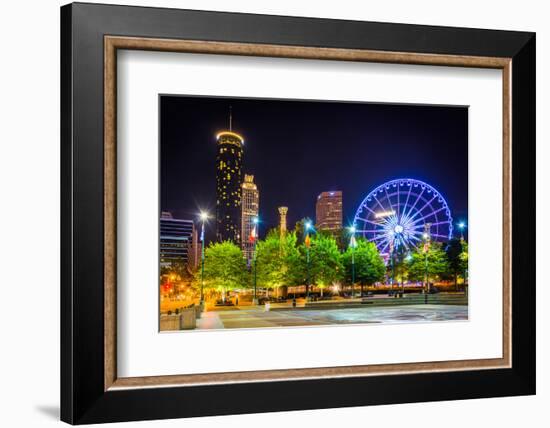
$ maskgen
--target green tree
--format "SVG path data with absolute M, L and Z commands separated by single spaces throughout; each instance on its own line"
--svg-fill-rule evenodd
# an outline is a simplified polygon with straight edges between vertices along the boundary
M 461 267 L 461 273 L 463 277 L 464 285 L 466 285 L 466 281 L 468 269 L 468 244 L 465 240 L 461 240 L 462 247 L 462 251 L 459 257 L 461 262 L 460 269 Z
M 265 239 L 257 243 L 257 284 L 261 287 L 265 288 L 267 292 L 271 289 L 276 289 L 281 286 L 286 285 L 294 285 L 300 282 L 303 270 L 302 262 L 300 259 L 300 254 L 297 247 L 297 240 L 295 232 L 290 232 L 281 237 L 278 230 L 274 230 L 267 235 Z
M 166 266 L 162 266 L 160 270 L 161 275 L 175 275 L 181 278 L 189 277 L 189 272 L 186 265 L 183 261 L 172 261 L 171 265 Z
M 295 226 L 293 231 L 297 239 L 297 244 L 302 244 L 304 241 L 305 235 L 304 230 L 305 232 L 305 224 L 309 222 L 309 223 L 314 224 L 314 222 L 310 219 L 306 217 L 304 218 L 303 218 L 299 221 L 295 223 Z
M 346 244 L 349 240 L 349 233 L 346 229 L 340 228 L 342 229 L 330 230 L 317 230 L 316 233 L 317 236 L 332 237 L 335 241 L 339 250 L 340 251 L 344 251 Z
M 246 287 L 248 282 L 248 274 L 244 257 L 240 247 L 229 241 L 225 241 L 220 243 L 211 243 L 205 251 L 204 275 L 205 281 L 205 287 L 211 289 L 221 292 L 223 301 L 225 301 L 226 292 L 230 290 Z M 198 274 L 200 277 L 200 270 Z
M 305 248 L 303 245 L 298 245 L 298 234 L 294 231 L 287 234 L 284 239 L 284 245 L 285 265 L 286 269 L 285 278 L 286 285 L 293 286 L 305 284 L 307 276 L 306 267 Z
M 274 233 L 269 233 L 265 239 L 257 242 L 256 247 L 256 271 L 257 285 L 266 289 L 266 294 L 269 294 L 269 290 L 283 285 L 285 279 L 284 258 L 282 254 L 281 243 L 281 238 Z
M 410 260 L 407 262 L 408 278 L 414 281 L 423 281 L 427 271 L 427 278 L 428 282 L 434 281 L 449 271 L 449 265 L 447 255 L 444 250 L 441 243 L 436 242 L 432 242 L 427 253 L 424 253 L 423 248 L 423 244 L 419 244 L 415 251 L 411 255 Z
M 448 243 L 445 250 L 447 255 L 449 270 L 453 277 L 456 291 L 458 291 L 458 276 L 463 273 L 463 264 L 461 256 L 463 251 L 463 248 L 461 240 L 456 238 L 452 238 Z
M 371 285 L 384 279 L 386 268 L 385 264 L 375 244 L 362 238 L 358 238 L 356 248 L 352 249 L 350 245 L 342 255 L 342 261 L 345 268 L 345 279 L 348 284 L 352 284 L 352 261 L 354 258 L 355 264 L 355 282 L 359 283 L 361 287 L 361 295 L 365 285 Z
M 310 283 L 318 286 L 321 290 L 321 296 L 325 287 L 339 281 L 343 276 L 343 267 L 340 252 L 336 241 L 333 236 L 317 234 L 311 241 L 310 254 Z
M 399 285 L 400 282 L 402 286 L 404 282 L 408 277 L 408 268 L 407 261 L 408 251 L 402 246 L 398 247 L 400 248 L 395 249 L 393 255 L 390 255 L 387 265 L 387 275 L 393 279 L 393 283 Z

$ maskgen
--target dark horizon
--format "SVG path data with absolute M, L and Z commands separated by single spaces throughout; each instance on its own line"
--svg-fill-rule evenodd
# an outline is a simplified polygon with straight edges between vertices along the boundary
M 266 99 L 160 95 L 161 211 L 171 211 L 175 218 L 195 220 L 201 208 L 215 215 L 216 187 L 215 165 L 217 132 L 228 129 L 230 105 L 233 113 L 233 130 L 244 136 L 243 174 L 253 174 L 260 193 L 261 236 L 278 224 L 277 206 L 288 206 L 288 224 L 291 229 L 301 218 L 308 217 L 315 221 L 315 204 L 318 194 L 324 191 L 339 190 L 343 192 L 343 226 L 351 224 L 357 208 L 367 194 L 381 183 L 398 178 L 412 178 L 424 181 L 438 190 L 447 199 L 454 222 L 467 221 L 468 201 L 468 108 L 463 107 Z M 207 232 L 207 241 L 213 239 L 215 223 L 212 216 Z

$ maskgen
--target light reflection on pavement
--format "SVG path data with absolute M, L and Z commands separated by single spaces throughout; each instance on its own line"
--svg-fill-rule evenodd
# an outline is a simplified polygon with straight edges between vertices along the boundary
M 345 324 L 380 323 L 404 323 L 450 321 L 463 321 L 468 319 L 468 307 L 464 305 L 431 305 L 414 305 L 390 307 L 370 307 L 335 309 L 290 309 L 266 311 L 260 308 L 250 309 L 238 309 L 227 311 L 211 311 L 203 313 L 201 319 L 197 321 L 197 329 L 215 329 L 288 327 Z

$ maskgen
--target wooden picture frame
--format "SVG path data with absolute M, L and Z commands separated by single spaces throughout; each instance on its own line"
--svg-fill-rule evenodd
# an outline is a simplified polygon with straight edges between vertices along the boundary
M 70 4 L 61 9 L 62 236 L 61 351 L 62 420 L 73 424 L 334 407 L 530 394 L 535 393 L 535 196 L 535 34 L 529 33 L 359 22 L 87 4 Z M 500 69 L 503 74 L 503 301 L 503 358 L 494 359 L 298 369 L 126 378 L 116 377 L 116 49 L 277 57 L 489 68 Z M 322 392 L 311 399 L 311 390 Z

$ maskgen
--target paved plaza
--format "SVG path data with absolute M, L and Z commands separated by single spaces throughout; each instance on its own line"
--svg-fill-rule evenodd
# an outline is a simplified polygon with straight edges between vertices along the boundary
M 202 314 L 201 319 L 197 320 L 197 329 L 265 328 L 276 327 L 287 327 L 344 324 L 379 323 L 406 323 L 444 321 L 462 321 L 468 319 L 468 307 L 464 305 L 429 305 L 411 305 L 392 307 L 369 307 L 337 309 L 283 309 L 267 311 L 262 308 L 251 308 L 247 307 L 221 311 L 209 311 Z

